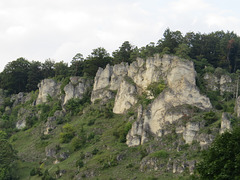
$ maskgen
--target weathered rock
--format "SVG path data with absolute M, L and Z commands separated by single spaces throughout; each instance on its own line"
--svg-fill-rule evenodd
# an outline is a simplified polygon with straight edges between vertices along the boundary
M 144 64 L 139 61 L 134 63 L 130 65 L 129 69 L 135 69 L 131 71 L 134 82 L 142 89 L 146 88 L 149 84 L 162 78 L 166 81 L 168 88 L 163 91 L 153 102 L 145 112 L 141 121 L 137 121 L 133 126 L 127 138 L 127 144 L 130 146 L 139 144 L 139 140 L 142 139 L 142 132 L 149 132 L 158 136 L 162 136 L 164 133 L 163 129 L 167 124 L 175 122 L 184 116 L 184 113 L 180 111 L 171 111 L 171 109 L 185 105 L 194 106 L 200 108 L 198 109 L 207 110 L 212 108 L 209 98 L 200 94 L 198 89 L 196 86 L 195 78 L 196 74 L 192 61 L 183 60 L 176 57 L 170 56 L 165 56 L 161 59 L 157 56 L 146 61 L 146 66 L 149 70 L 149 74 L 151 71 L 155 75 L 147 75 L 148 78 L 145 78 L 144 73 L 146 70 L 142 69 L 138 69 L 138 64 Z M 189 130 L 185 137 L 194 136 Z M 142 75 L 137 75 L 137 68 Z M 142 84 L 140 84 L 140 80 L 138 80 L 142 78 Z M 153 79 L 148 81 L 150 77 Z M 192 140 L 188 139 L 188 143 Z M 114 103 L 117 104 L 117 99 Z
M 115 99 L 115 103 L 114 105 L 113 112 L 117 114 L 121 114 L 123 113 L 137 103 L 137 90 L 134 84 L 131 84 L 125 80 L 123 80 L 120 85 L 118 92 Z
M 161 162 L 161 160 L 155 157 L 145 157 L 140 163 L 140 170 L 141 172 L 150 171 L 154 170 L 155 171 L 163 169 L 163 168 L 166 164 L 163 162 Z
M 200 128 L 200 124 L 197 122 L 190 122 L 186 124 L 186 127 L 183 133 L 183 138 L 187 144 L 191 144 Z
M 224 132 L 229 130 L 229 132 L 232 128 L 230 118 L 231 120 L 231 115 L 229 113 L 223 112 L 225 113 L 222 113 L 221 125 L 220 134 L 224 133 Z
M 112 66 L 108 65 L 107 65 L 105 69 L 99 68 L 99 69 L 95 77 L 93 89 L 91 97 L 91 101 L 93 102 L 100 99 L 104 101 L 106 101 L 115 97 L 115 94 L 112 92 L 118 89 L 123 78 L 123 77 L 127 75 L 127 71 L 128 67 L 127 63 L 122 63 L 120 64 Z
M 57 152 L 55 147 L 46 147 L 45 149 L 45 153 L 46 157 L 56 157 L 56 154 Z
M 65 160 L 69 157 L 69 153 L 67 152 L 62 152 L 62 154 L 61 152 L 59 156 L 61 160 Z
M 222 95 L 226 92 L 234 93 L 235 89 L 235 84 L 229 75 L 225 74 L 225 75 L 218 76 L 212 73 L 206 73 L 204 76 L 205 83 L 208 90 L 217 91 L 219 90 L 221 95 Z
M 48 116 L 47 121 L 45 125 L 45 129 L 43 133 L 45 134 L 43 135 L 48 135 L 52 130 L 56 128 L 57 124 L 56 126 L 56 118 L 54 115 L 53 117 L 49 117 Z
M 77 98 L 82 99 L 84 94 L 90 89 L 92 82 L 92 81 L 85 78 L 74 76 L 76 77 L 71 77 L 70 80 L 69 84 L 67 84 L 64 88 L 65 95 L 63 104 L 66 104 L 68 100 L 72 99 L 73 98 Z
M 239 96 L 236 101 L 235 105 L 235 109 L 234 109 L 237 116 L 238 117 L 240 117 L 240 96 Z
M 202 134 L 204 133 L 201 134 L 196 137 L 196 141 L 199 142 L 200 146 L 201 146 L 201 150 L 207 149 L 209 146 L 213 141 L 215 137 L 211 134 Z
M 35 115 L 34 114 L 31 110 L 23 108 L 20 108 L 18 112 L 18 120 L 16 124 L 16 128 L 18 129 L 22 129 L 26 127 L 26 125 L 27 121 L 26 123 L 27 118 L 31 118 Z
M 36 101 L 36 105 L 41 104 L 47 102 L 47 97 L 49 96 L 53 98 L 58 96 L 59 94 L 60 96 L 60 86 L 61 84 L 56 82 L 55 80 L 51 79 L 45 79 L 41 81 L 42 82 L 38 84 L 39 89 L 39 93 L 38 97 Z
M 25 93 L 21 92 L 17 94 L 11 96 L 11 100 L 13 103 L 13 107 L 17 106 L 17 105 L 26 103 L 27 101 L 31 100 L 31 93 L 27 93 L 25 96 Z
M 189 171 L 191 175 L 194 174 L 194 171 L 196 167 L 196 161 L 194 160 L 190 161 L 187 161 L 188 167 L 189 167 Z
M 149 130 L 147 122 L 145 125 L 144 121 L 144 117 L 146 112 L 147 111 L 143 112 L 143 108 L 141 104 L 138 109 L 137 121 L 136 121 L 132 124 L 132 128 L 131 129 L 127 135 L 126 140 L 127 140 L 126 143 L 128 146 L 137 146 L 142 144 L 147 141 L 147 137 L 149 133 Z
M 209 90 L 215 91 L 219 90 L 219 79 L 214 74 L 210 73 L 206 73 L 203 78 L 204 79 L 206 83 L 204 84 L 206 84 L 206 88 Z

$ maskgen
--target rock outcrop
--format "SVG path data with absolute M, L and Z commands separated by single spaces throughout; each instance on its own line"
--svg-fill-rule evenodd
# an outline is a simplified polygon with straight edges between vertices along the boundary
M 70 82 L 64 88 L 65 95 L 63 104 L 66 104 L 68 100 L 72 99 L 73 98 L 77 98 L 82 99 L 84 94 L 90 89 L 92 82 L 92 81 L 85 78 L 80 77 L 76 76 L 72 77 L 70 77 Z
M 239 96 L 236 101 L 235 105 L 235 109 L 234 110 L 238 118 L 239 116 L 240 118 L 240 96 Z
M 114 91 L 118 90 L 119 87 L 124 76 L 126 76 L 128 71 L 128 66 L 126 63 L 122 63 L 114 66 L 107 65 L 105 69 L 99 68 L 95 77 L 93 89 L 91 97 L 91 101 L 93 102 L 96 100 L 101 99 L 102 101 L 106 101 L 115 97 L 115 95 Z
M 36 101 L 36 105 L 41 104 L 47 102 L 47 99 L 49 96 L 53 98 L 58 96 L 59 94 L 60 96 L 60 88 L 61 84 L 56 82 L 55 80 L 51 79 L 45 79 L 41 81 L 42 82 L 38 84 L 39 89 L 39 93 L 38 97 Z
M 222 95 L 226 92 L 234 93 L 235 89 L 235 85 L 234 82 L 230 76 L 226 74 L 220 75 L 218 75 L 218 76 L 213 73 L 206 73 L 203 78 L 204 78 L 206 86 L 207 89 L 209 90 L 216 91 L 220 91 L 221 96 Z
M 162 58 L 156 57 L 146 60 L 146 69 L 151 68 L 152 70 L 149 69 L 148 71 L 153 73 L 153 75 L 147 75 L 147 77 L 152 77 L 152 80 L 147 81 L 144 75 L 146 70 L 139 70 L 142 76 L 138 75 L 132 76 L 133 81 L 144 90 L 147 86 L 153 82 L 158 80 L 161 78 L 165 80 L 168 88 L 166 89 L 154 99 L 153 103 L 149 105 L 148 109 L 143 112 L 142 118 L 135 122 L 127 137 L 127 143 L 129 146 L 138 145 L 146 141 L 146 138 L 135 132 L 147 132 L 155 135 L 160 136 L 164 135 L 164 126 L 170 123 L 171 124 L 184 116 L 184 112 L 173 110 L 177 107 L 184 105 L 188 105 L 197 107 L 203 110 L 207 110 L 212 108 L 209 98 L 200 94 L 198 89 L 196 86 L 195 78 L 196 74 L 193 63 L 190 61 L 180 59 L 176 57 L 170 56 L 165 56 Z M 137 143 L 136 138 L 141 139 L 141 143 Z M 142 84 L 140 84 L 140 81 L 138 76 L 142 77 Z M 188 132 L 189 134 L 192 128 Z M 191 140 L 188 140 L 189 143 Z
M 224 132 L 232 130 L 232 127 L 230 119 L 231 119 L 231 115 L 229 113 L 223 112 L 225 113 L 222 113 L 221 125 L 220 134 L 224 133 Z

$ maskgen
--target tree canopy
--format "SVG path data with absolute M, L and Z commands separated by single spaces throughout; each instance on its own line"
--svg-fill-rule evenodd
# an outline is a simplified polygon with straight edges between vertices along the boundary
M 199 162 L 197 169 L 202 179 L 207 180 L 217 179 L 218 180 L 239 179 L 240 177 L 240 128 L 238 127 L 231 132 L 226 132 L 215 139 L 210 148 L 204 152 L 203 156 L 203 160 L 200 164 Z
M 43 63 L 36 61 L 29 62 L 27 59 L 21 58 L 8 63 L 0 75 L 0 79 L 1 83 L 0 88 L 7 90 L 11 93 L 25 92 L 29 92 L 37 89 L 37 85 L 42 79 L 51 78 L 61 79 L 70 76 L 86 76 L 90 78 L 94 77 L 99 67 L 103 68 L 108 64 L 114 65 L 123 62 L 132 63 L 138 56 L 145 59 L 152 56 L 157 53 L 164 54 L 171 54 L 176 55 L 182 58 L 192 59 L 194 62 L 196 70 L 201 73 L 205 67 L 210 66 L 215 68 L 220 67 L 229 72 L 236 72 L 240 67 L 240 37 L 233 32 L 218 31 L 207 34 L 189 32 L 184 35 L 179 31 L 171 31 L 168 27 L 163 34 L 163 37 L 158 40 L 156 44 L 153 41 L 145 46 L 139 48 L 133 45 L 128 41 L 123 42 L 121 46 L 110 55 L 107 50 L 102 47 L 97 48 L 92 51 L 90 55 L 84 58 L 82 54 L 78 53 L 73 57 L 70 66 L 62 61 L 55 63 L 55 60 L 48 59 Z

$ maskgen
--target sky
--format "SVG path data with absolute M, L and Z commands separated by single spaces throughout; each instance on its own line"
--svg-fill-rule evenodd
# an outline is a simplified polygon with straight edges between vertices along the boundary
M 168 28 L 173 31 L 179 30 L 184 34 L 188 32 L 196 32 L 207 33 L 220 30 L 228 31 L 233 31 L 240 36 L 240 13 L 239 9 L 240 1 L 234 0 L 226 0 L 224 1 L 214 0 L 116 0 L 0 0 L 0 71 L 2 71 L 7 63 L 22 57 L 30 61 L 39 61 L 43 62 L 49 58 L 57 62 L 62 61 L 66 62 L 70 65 L 71 60 L 77 53 L 81 53 L 85 57 L 91 54 L 92 50 L 103 46 L 110 54 L 121 46 L 124 41 L 128 41 L 133 45 L 140 47 L 144 46 L 152 42 L 156 42 L 163 37 L 164 31 Z

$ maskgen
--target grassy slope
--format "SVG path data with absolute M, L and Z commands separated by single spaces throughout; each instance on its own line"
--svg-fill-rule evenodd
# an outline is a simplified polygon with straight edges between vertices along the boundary
M 111 118 L 105 118 L 103 114 L 96 110 L 101 107 L 97 105 L 91 105 L 91 106 L 84 115 L 73 117 L 69 124 L 73 125 L 76 136 L 84 134 L 87 138 L 90 134 L 94 134 L 94 138 L 87 141 L 83 147 L 76 151 L 73 150 L 72 143 L 60 143 L 60 139 L 59 135 L 64 124 L 59 125 L 56 129 L 53 130 L 47 139 L 41 141 L 42 131 L 45 124 L 40 122 L 30 129 L 24 131 L 20 131 L 11 137 L 11 141 L 14 147 L 18 152 L 20 158 L 19 163 L 20 170 L 19 168 L 20 179 L 41 179 L 41 177 L 37 176 L 30 177 L 29 173 L 33 167 L 41 167 L 43 173 L 46 168 L 52 176 L 55 177 L 55 173 L 58 169 L 67 171 L 67 173 L 62 176 L 61 179 L 72 179 L 77 174 L 81 177 L 87 177 L 87 179 L 111 179 L 109 178 L 117 179 L 145 179 L 151 177 L 158 176 L 159 179 L 174 179 L 175 175 L 168 173 L 159 174 L 159 172 L 151 171 L 141 172 L 139 171 L 140 163 L 142 157 L 141 150 L 149 145 L 128 148 L 125 143 L 122 143 L 112 134 L 120 129 L 119 128 L 125 125 L 128 119 L 128 115 L 115 115 Z M 60 145 L 61 149 L 60 152 L 69 152 L 70 156 L 68 159 L 64 160 L 57 164 L 53 164 L 54 158 L 45 158 L 45 147 L 49 145 Z M 76 166 L 76 161 L 80 159 L 82 155 L 90 154 L 90 157 L 83 157 L 84 166 L 78 170 Z M 94 172 L 95 177 L 88 177 L 89 172 Z M 91 155 L 94 149 L 98 150 L 97 155 Z M 115 158 L 119 155 L 123 157 L 119 162 Z M 94 122 L 91 125 L 90 121 Z

